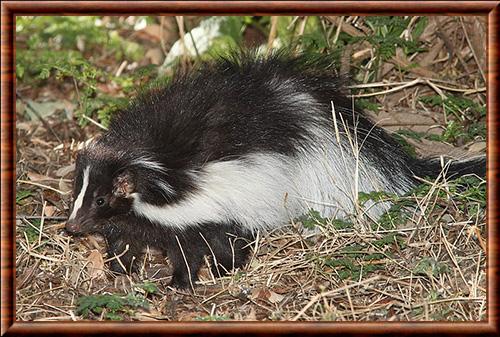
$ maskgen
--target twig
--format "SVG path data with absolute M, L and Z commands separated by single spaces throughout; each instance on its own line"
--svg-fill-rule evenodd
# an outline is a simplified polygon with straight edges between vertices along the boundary
M 196 55 L 196 59 L 199 60 L 200 60 L 200 54 L 198 49 L 196 45 L 196 42 L 193 36 L 191 28 L 188 32 L 188 36 L 189 35 L 193 45 L 194 50 Z
M 267 53 L 269 54 L 272 48 L 273 43 L 276 37 L 277 27 L 278 17 L 276 16 L 272 16 L 271 19 L 271 27 L 268 39 L 267 49 Z
M 42 207 L 42 212 L 39 230 L 38 241 L 38 245 L 40 245 L 41 244 L 42 234 L 44 226 L 45 218 L 45 208 L 46 210 L 47 201 L 45 200 Z
M 486 80 L 485 75 L 478 58 L 475 50 L 473 47 L 466 29 L 462 17 L 459 18 L 461 25 L 461 26 L 468 44 L 470 48 L 479 70 L 484 81 L 486 82 Z
M 363 280 L 363 281 L 347 285 L 333 290 L 318 294 L 312 298 L 294 318 L 292 318 L 292 321 L 296 321 L 299 318 L 316 302 L 324 297 L 327 297 L 354 287 L 369 283 L 377 280 L 380 279 L 380 276 L 376 276 L 371 278 Z
M 164 16 L 160 16 L 160 46 L 163 52 L 163 53 L 165 57 L 168 53 L 168 49 L 167 51 L 166 45 L 164 33 L 165 23 L 165 18 Z
M 459 297 L 455 298 L 448 298 L 429 302 L 425 302 L 413 305 L 412 306 L 413 309 L 417 308 L 422 306 L 431 305 L 449 302 L 460 301 L 485 301 L 485 297 Z
M 186 65 L 188 57 L 187 52 L 187 48 L 185 44 L 185 38 L 184 21 L 184 17 L 182 16 L 175 16 L 179 31 L 180 39 L 180 43 L 183 51 L 183 55 L 182 60 L 183 60 L 183 64 Z
M 95 125 L 102 129 L 107 131 L 108 129 L 108 128 L 96 121 L 89 117 L 85 115 L 83 115 L 83 117 Z
M 186 256 L 183 248 L 181 244 L 177 235 L 175 235 L 175 237 L 182 255 L 186 266 L 190 283 L 192 289 L 194 293 L 196 293 L 192 280 L 192 276 L 191 272 Z
M 307 22 L 308 16 L 304 16 L 304 17 L 301 23 L 300 23 L 298 35 L 296 36 L 300 36 L 299 37 L 303 35 L 305 30 L 305 27 Z
M 449 87 L 435 82 L 445 82 L 437 79 L 423 77 L 420 79 L 427 81 L 432 82 L 435 87 L 449 91 L 462 92 L 466 95 L 475 93 L 484 92 L 486 91 L 486 87 L 477 88 L 473 89 L 457 88 Z M 397 86 L 409 83 L 411 82 L 373 82 L 375 83 L 360 84 L 348 86 L 346 88 L 353 89 L 375 88 L 378 87 L 386 87 Z
M 458 271 L 464 283 L 468 288 L 470 293 L 472 291 L 471 290 L 465 277 L 452 251 L 449 243 L 444 232 L 442 225 L 439 226 L 439 227 L 444 245 L 447 252 Z
M 413 86 L 417 84 L 425 83 L 424 79 L 418 78 L 414 80 L 406 83 L 400 86 L 390 89 L 382 91 L 371 93 L 361 94 L 351 95 L 351 97 L 357 97 L 355 98 L 366 97 L 376 96 L 379 95 L 386 94 L 397 91 L 401 90 L 407 87 Z
M 18 183 L 20 183 L 32 185 L 46 189 L 48 189 L 58 193 L 62 195 L 66 195 L 70 193 L 71 191 L 64 192 L 52 187 L 45 185 L 29 181 L 23 180 L 17 180 Z
M 69 217 L 65 216 L 39 216 L 21 215 L 16 215 L 16 220 L 32 220 L 36 219 L 36 220 L 44 218 L 46 220 L 65 220 Z

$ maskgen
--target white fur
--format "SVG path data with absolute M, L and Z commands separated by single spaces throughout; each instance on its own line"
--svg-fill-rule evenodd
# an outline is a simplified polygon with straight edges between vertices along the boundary
M 161 180 L 160 180 L 156 182 L 156 184 L 161 190 L 162 194 L 166 197 L 168 197 L 168 195 L 174 195 L 175 193 L 175 192 L 171 185 Z
M 89 178 L 90 166 L 88 166 L 84 169 L 83 176 L 83 181 L 81 189 L 76 200 L 75 200 L 73 209 L 71 214 L 69 218 L 69 220 L 71 220 L 75 218 L 78 211 L 81 207 L 83 203 L 83 201 L 89 182 Z
M 144 156 L 133 160 L 130 164 L 133 165 L 141 166 L 147 169 L 163 172 L 166 172 L 167 170 L 162 164 L 157 162 L 150 158 Z
M 157 162 L 149 157 L 143 156 L 132 161 L 131 164 L 132 165 L 140 166 L 147 169 L 164 173 L 168 171 L 162 164 Z M 167 199 L 169 195 L 174 195 L 175 192 L 172 186 L 166 182 L 162 180 L 155 181 L 155 183 L 160 189 L 163 196 Z
M 239 160 L 208 163 L 197 172 L 190 172 L 198 188 L 191 195 L 179 202 L 162 206 L 151 205 L 143 201 L 138 193 L 131 195 L 134 199 L 133 208 L 135 212 L 163 225 L 181 229 L 187 226 L 210 222 L 216 223 L 236 221 L 249 230 L 270 229 L 281 226 L 306 213 L 311 208 L 317 210 L 325 217 L 341 217 L 354 211 L 359 192 L 368 192 L 379 190 L 401 193 L 406 189 L 405 182 L 399 187 L 392 186 L 382 173 L 374 169 L 363 154 L 362 144 L 358 144 L 356 135 L 349 135 L 341 120 L 333 121 L 320 120 L 322 115 L 316 111 L 310 111 L 307 116 L 319 119 L 310 125 L 310 132 L 313 136 L 309 143 L 301 147 L 298 156 L 290 157 L 273 153 L 260 153 L 250 154 Z M 292 86 L 285 81 L 277 86 L 277 90 L 281 92 L 289 105 L 314 107 L 316 102 L 311 95 L 302 93 L 291 94 Z M 386 204 L 376 204 L 367 211 L 369 215 L 377 217 L 385 210 Z
M 171 205 L 157 206 L 142 202 L 140 194 L 133 194 L 134 201 L 133 208 L 135 212 L 163 225 L 179 228 L 209 222 L 215 223 L 236 221 L 249 230 L 270 229 L 284 225 L 294 218 L 304 214 L 311 208 L 318 210 L 324 217 L 335 217 L 342 216 L 353 211 L 358 191 L 368 192 L 381 189 L 393 190 L 378 172 L 368 171 L 368 166 L 362 162 L 359 166 L 359 187 L 353 188 L 355 163 L 352 154 L 346 153 L 342 154 L 339 146 L 334 146 L 334 134 L 316 129 L 319 137 L 328 137 L 327 145 L 319 145 L 313 149 L 304 149 L 302 154 L 295 158 L 269 153 L 247 155 L 244 160 L 237 160 L 209 163 L 198 172 L 191 174 L 196 177 L 198 191 L 179 202 Z M 369 215 L 378 216 L 384 210 L 381 205 L 370 208 Z

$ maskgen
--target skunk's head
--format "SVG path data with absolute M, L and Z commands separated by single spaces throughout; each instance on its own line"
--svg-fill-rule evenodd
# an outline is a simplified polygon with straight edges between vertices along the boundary
M 130 171 L 120 169 L 120 162 L 114 155 L 107 157 L 103 156 L 99 158 L 95 156 L 93 152 L 85 149 L 78 154 L 76 162 L 75 175 L 73 191 L 73 206 L 68 220 L 66 224 L 66 230 L 73 234 L 83 234 L 93 232 L 100 232 L 107 221 L 114 216 L 124 214 L 130 211 L 132 200 L 127 197 L 127 191 L 134 187 L 131 185 L 132 179 Z
M 166 195 L 170 192 L 168 183 L 163 183 L 166 171 L 162 166 L 147 156 L 127 151 L 113 149 L 97 141 L 78 153 L 76 162 L 73 195 L 73 206 L 66 225 L 66 230 L 72 234 L 84 234 L 94 232 L 102 232 L 107 224 L 113 217 L 126 214 L 132 211 L 134 201 L 140 189 L 148 191 L 151 197 L 167 199 Z M 147 184 L 152 183 L 152 187 Z

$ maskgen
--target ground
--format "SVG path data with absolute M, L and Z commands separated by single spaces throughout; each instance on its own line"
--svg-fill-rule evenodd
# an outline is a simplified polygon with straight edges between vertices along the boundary
M 419 189 L 404 197 L 381 194 L 364 196 L 375 201 L 390 199 L 395 205 L 386 216 L 374 222 L 354 215 L 345 220 L 323 219 L 313 212 L 280 231 L 259 236 L 252 245 L 252 256 L 244 268 L 222 278 L 216 278 L 204 267 L 194 291 L 181 291 L 167 286 L 170 279 L 168 261 L 154 251 L 147 252 L 141 273 L 130 276 L 112 274 L 107 267 L 104 240 L 97 236 L 73 238 L 65 232 L 64 225 L 71 202 L 72 173 L 75 154 L 84 141 L 101 132 L 98 126 L 90 123 L 83 127 L 67 112 L 75 110 L 73 82 L 48 82 L 37 86 L 21 81 L 18 86 L 17 114 L 16 255 L 16 318 L 24 321 L 41 320 L 50 321 L 92 319 L 140 320 L 260 320 L 407 321 L 435 320 L 472 321 L 487 319 L 485 180 L 478 176 L 457 180 L 440 179 L 423 181 Z M 356 78 L 352 87 L 356 103 L 364 106 L 370 116 L 403 140 L 405 145 L 418 156 L 436 156 L 444 154 L 458 159 L 484 153 L 486 139 L 472 130 L 485 125 L 485 23 L 481 18 L 433 17 L 426 20 L 418 39 L 426 46 L 409 54 L 399 47 L 373 71 L 369 63 L 378 62 L 373 40 L 353 40 L 340 58 L 342 71 L 352 73 L 350 67 L 356 67 Z M 324 17 L 319 20 L 333 39 L 341 33 L 356 37 L 377 30 L 358 17 Z M 403 35 L 412 33 L 420 21 L 411 19 Z M 303 18 L 297 18 L 299 35 Z M 51 106 L 47 106 L 46 97 L 50 97 Z M 32 113 L 44 115 L 37 119 Z

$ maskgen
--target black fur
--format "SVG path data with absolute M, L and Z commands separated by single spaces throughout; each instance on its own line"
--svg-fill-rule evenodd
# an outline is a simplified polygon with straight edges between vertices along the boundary
M 199 233 L 203 234 L 224 269 L 231 269 L 234 257 L 234 267 L 239 267 L 245 262 L 248 250 L 244 241 L 236 241 L 234 253 L 226 233 L 251 240 L 254 232 L 229 216 L 216 223 L 200 223 L 179 228 L 157 223 L 136 212 L 132 207 L 134 195 L 140 195 L 140 200 L 155 206 L 175 206 L 199 192 L 205 165 L 233 160 L 252 166 L 248 155 L 262 153 L 293 159 L 314 151 L 318 136 L 314 131 L 316 126 L 321 129 L 333 128 L 332 103 L 343 144 L 347 144 L 347 134 L 352 135 L 363 147 L 360 154 L 362 162 L 382 175 L 387 185 L 398 192 L 418 184 L 415 176 L 437 176 L 442 168 L 438 161 L 411 158 L 387 132 L 376 126 L 359 109 L 354 109 L 351 99 L 347 98 L 329 59 L 324 57 L 314 58 L 303 55 L 294 56 L 282 51 L 265 58 L 249 53 L 234 53 L 228 57 L 205 63 L 191 72 L 176 75 L 169 84 L 141 96 L 130 108 L 115 115 L 107 132 L 89 147 L 80 152 L 76 166 L 75 197 L 82 187 L 84 168 L 91 165 L 91 180 L 81 208 L 74 219 L 68 221 L 67 230 L 78 233 L 100 232 L 107 238 L 110 255 L 120 254 L 126 245 L 130 244 L 130 251 L 121 258 L 129 272 L 137 267 L 132 263 L 132 256 L 139 257 L 146 245 L 162 250 L 171 259 L 174 269 L 173 284 L 184 287 L 189 285 L 189 277 L 176 237 L 180 240 L 194 282 L 204 255 L 213 255 Z M 452 163 L 448 171 L 449 175 L 475 174 L 485 176 L 485 157 L 469 161 Z M 160 164 L 164 170 L 137 164 L 137 158 L 146 158 Z M 104 199 L 104 205 L 99 206 L 95 203 L 98 197 Z M 120 265 L 113 261 L 112 269 L 121 271 Z M 160 186 L 169 186 L 171 190 L 168 194 Z M 245 204 L 239 207 L 253 207 Z
M 100 226 L 96 231 L 104 236 L 108 244 L 108 257 L 119 256 L 120 262 L 116 259 L 112 261 L 110 266 L 111 270 L 120 273 L 137 272 L 141 258 L 146 247 L 158 249 L 165 255 L 169 257 L 173 270 L 171 285 L 180 288 L 189 288 L 197 279 L 197 275 L 205 256 L 211 257 L 211 271 L 215 277 L 223 276 L 234 268 L 240 268 L 245 262 L 250 249 L 249 245 L 253 237 L 248 231 L 244 231 L 236 225 L 228 225 L 224 226 L 213 224 L 206 224 L 189 228 L 184 231 L 178 231 L 154 224 L 143 218 L 125 215 L 111 218 L 104 226 Z

